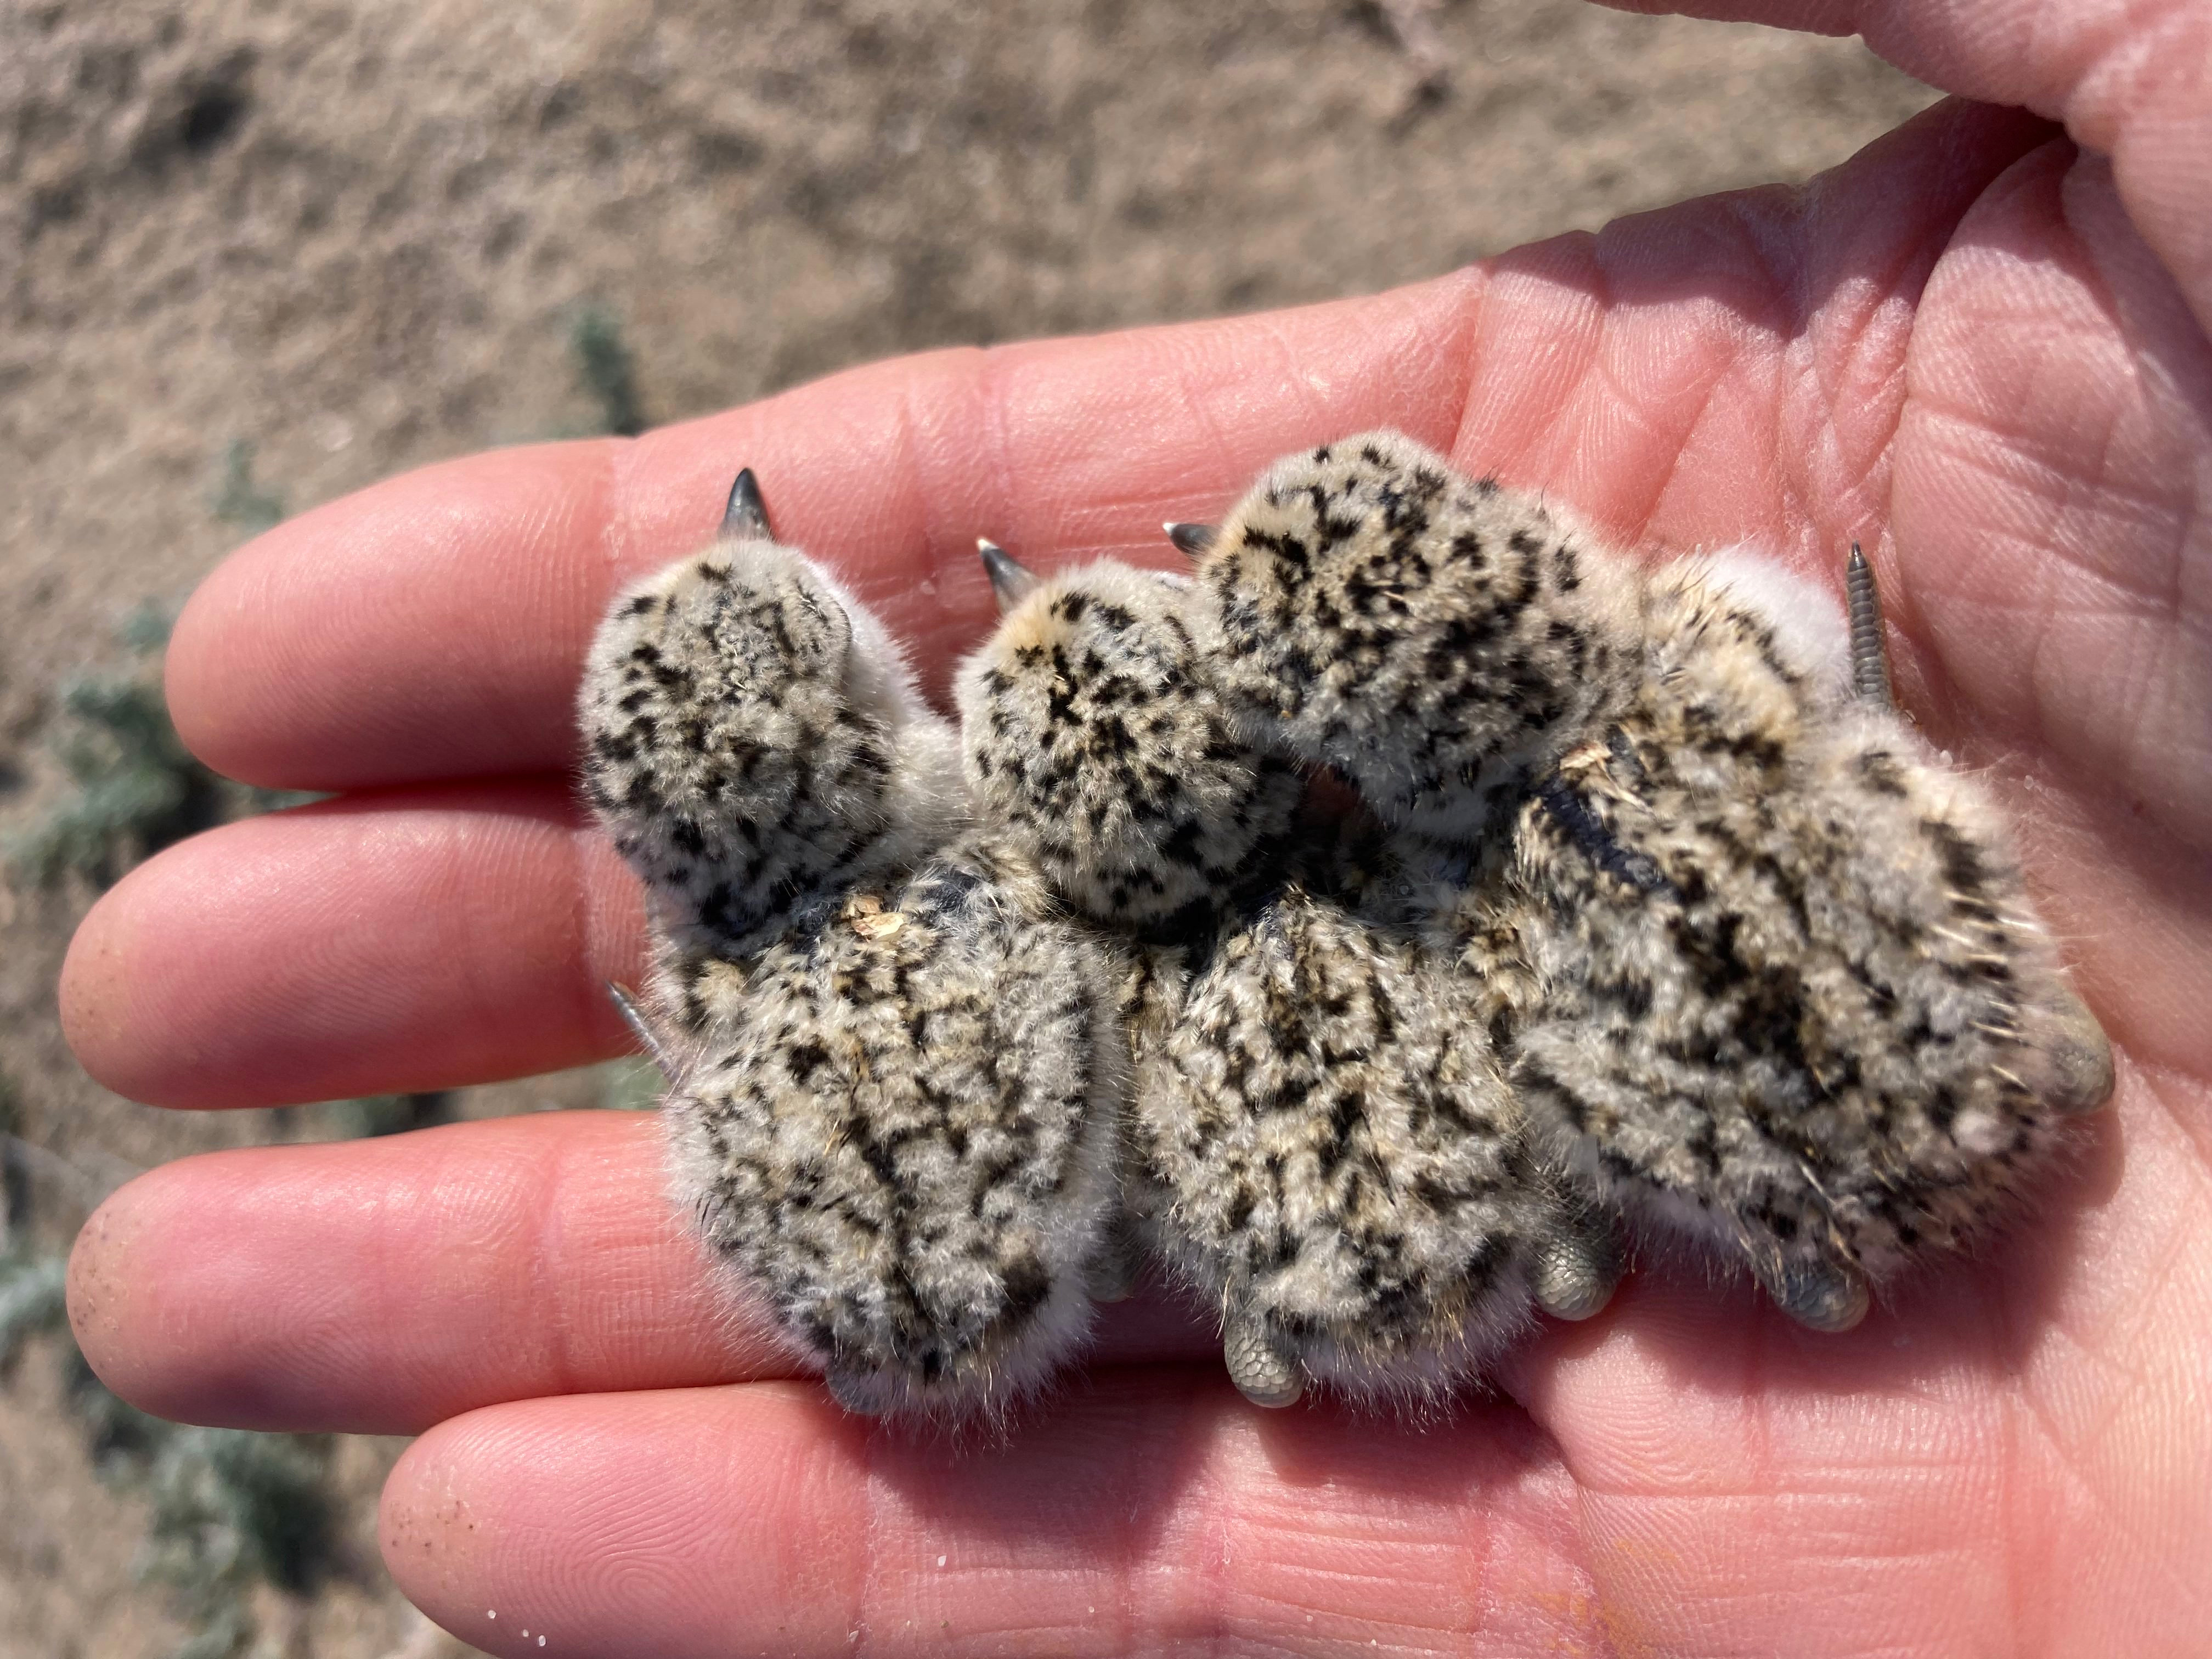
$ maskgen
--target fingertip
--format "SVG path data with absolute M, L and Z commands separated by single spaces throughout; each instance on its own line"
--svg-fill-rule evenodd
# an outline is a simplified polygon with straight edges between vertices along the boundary
M 284 532 L 282 526 L 235 550 L 194 589 L 174 621 L 167 643 L 162 666 L 164 701 L 174 731 L 190 753 L 218 774 L 248 783 L 268 785 L 250 745 L 237 744 L 238 724 L 225 718 L 224 695 L 230 676 L 214 672 L 237 656 L 240 639 L 248 632 L 240 626 L 255 609 L 247 594 L 269 556 L 264 544 Z
M 82 1068 L 100 1085 L 131 1099 L 144 1099 L 150 1081 L 133 1063 L 131 999 L 137 871 L 132 871 L 99 899 L 81 922 L 68 947 L 58 987 L 58 1013 L 65 1041 Z
M 487 1528 L 499 1521 L 495 1479 L 487 1493 L 482 1469 L 486 1452 L 480 1445 L 485 1413 L 471 1412 L 432 1425 L 410 1442 L 389 1472 L 379 1497 L 377 1528 L 380 1552 L 392 1581 L 410 1602 L 447 1632 L 492 1651 L 501 1650 L 502 1638 L 525 1641 L 519 1632 L 533 1626 L 523 1609 L 530 1604 L 541 1633 L 546 1622 L 544 1608 L 486 1571 L 485 1555 L 494 1541 Z M 505 1631 L 499 1625 L 502 1604 L 508 1617 Z
M 242 1355 L 257 1349 L 255 1321 L 286 1297 L 284 1289 L 255 1283 L 258 1260 L 251 1251 L 229 1252 L 222 1237 L 237 1197 L 235 1154 L 216 1153 L 180 1159 L 144 1172 L 106 1197 L 82 1228 L 70 1254 L 65 1287 L 69 1319 L 81 1353 L 100 1382 L 122 1401 L 153 1415 L 180 1422 L 266 1429 L 309 1426 L 283 1409 L 288 1393 L 276 1370 L 240 1364 Z
M 509 1449 L 494 1431 L 494 1444 L 483 1445 L 487 1424 L 499 1421 L 480 1408 L 434 1424 L 416 1437 L 401 1453 L 386 1479 L 379 1500 L 378 1535 L 385 1565 L 404 1595 L 432 1618 L 459 1634 L 463 1618 L 457 1590 L 481 1578 L 476 1561 L 484 1515 L 479 1493 L 483 1462 Z M 471 1604 L 483 1600 L 478 1593 L 465 1596 Z
M 101 1382 L 120 1398 L 145 1410 L 167 1416 L 156 1368 L 149 1365 L 132 1334 L 142 1326 L 143 1298 L 150 1281 L 135 1265 L 148 1228 L 149 1197 L 157 1204 L 163 1170 L 157 1170 L 141 1176 L 107 1196 L 86 1221 L 72 1246 L 67 1267 L 65 1294 L 69 1322 L 81 1354 Z
M 815 1627 L 847 1629 L 844 1603 L 862 1568 L 851 1540 L 863 1535 L 855 1472 L 865 1466 L 867 1429 L 844 1418 L 814 1384 L 760 1383 L 727 1389 L 538 1400 L 480 1408 L 424 1431 L 396 1462 L 380 1498 L 379 1541 L 386 1566 L 398 1589 L 436 1622 L 493 1652 L 535 1652 L 541 1634 L 566 1652 L 722 1651 L 775 1629 L 787 1651 L 809 1648 Z
M 290 519 L 240 548 L 199 586 L 178 618 L 167 649 L 164 678 L 173 725 L 189 750 L 219 774 L 260 787 L 316 789 L 471 772 L 483 749 L 549 759 L 560 739 L 542 720 L 514 711 L 565 710 L 574 669 L 614 570 L 604 533 L 622 440 L 595 439 L 495 451 L 405 472 Z M 514 708 L 485 700 L 462 722 L 433 693 L 456 673 L 456 664 L 514 692 Z M 490 599 L 450 573 L 497 566 L 509 579 Z
M 204 1109 L 235 1105 L 258 1084 L 237 1062 L 252 1047 L 254 1017 L 267 1000 L 268 954 L 234 951 L 243 899 L 265 881 L 268 869 L 253 854 L 258 835 L 236 837 L 219 831 L 183 842 L 130 871 L 94 904 L 70 940 L 57 991 L 64 1036 L 81 1066 L 100 1085 L 132 1101 L 167 1107 Z

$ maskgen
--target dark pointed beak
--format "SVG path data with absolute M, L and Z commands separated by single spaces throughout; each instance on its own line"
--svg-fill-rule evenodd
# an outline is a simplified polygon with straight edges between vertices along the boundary
M 749 467 L 740 471 L 732 484 L 719 534 L 725 539 L 774 540 L 766 507 L 754 474 Z
M 1217 526 L 1199 523 L 1170 523 L 1164 524 L 1164 528 L 1170 540 L 1188 556 L 1197 558 L 1211 549 L 1218 539 L 1218 532 Z
M 978 538 L 978 549 L 1001 615 L 1010 611 L 1038 586 L 1040 579 L 1001 548 L 985 538 Z

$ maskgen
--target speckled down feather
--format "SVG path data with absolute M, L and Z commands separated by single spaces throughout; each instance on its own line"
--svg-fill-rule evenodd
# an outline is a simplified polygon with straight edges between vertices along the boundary
M 706 1239 L 769 1291 L 787 1331 L 825 1373 L 840 1401 L 863 1412 L 962 1412 L 1000 1407 L 1042 1384 L 1088 1330 L 1090 1271 L 1108 1246 L 1118 1199 L 1115 1137 L 1127 1066 L 1112 990 L 1096 949 L 1066 924 L 1012 900 L 1024 880 L 979 833 L 955 844 L 898 885 L 849 893 L 835 918 L 817 929 L 799 930 L 748 964 L 740 995 L 707 1012 L 696 1053 L 671 1101 L 678 1170 Z M 694 995 L 702 975 L 679 960 L 665 975 L 671 1002 Z
M 854 881 L 912 865 L 963 822 L 966 804 L 956 785 L 956 738 L 950 725 L 922 705 L 905 662 L 878 622 L 805 556 L 764 540 L 729 538 L 632 586 L 614 600 L 588 656 L 580 696 L 586 792 L 617 846 L 645 881 L 672 936 L 742 952 L 773 941 L 805 903 Z
M 1443 837 L 1472 839 L 1496 800 L 1516 790 L 1526 770 L 1549 759 L 1636 671 L 1634 594 L 1583 576 L 1581 534 L 1571 520 L 1488 482 L 1462 479 L 1437 456 L 1395 434 L 1376 432 L 1278 463 L 1240 502 L 1200 567 L 1193 620 L 1218 684 L 1249 735 L 1265 750 L 1335 769 L 1389 824 Z
M 1103 927 L 1150 940 L 1206 937 L 1221 907 L 1270 875 L 1304 790 L 1299 776 L 1282 761 L 1258 754 L 1237 738 L 1222 703 L 1204 680 L 1185 616 L 1185 591 L 1153 574 L 1106 561 L 1051 578 L 1009 613 L 988 641 L 963 664 L 955 683 L 969 784 L 982 817 L 1018 834 L 1051 889 L 1074 913 Z
M 2060 1115 L 2098 1103 L 2110 1090 L 2109 1049 L 2062 979 L 1987 795 L 1886 710 L 1844 695 L 1835 604 L 1753 560 L 1683 561 L 1650 574 L 1540 501 L 1455 474 L 1441 459 L 1395 434 L 1374 434 L 1278 463 L 1229 517 L 1200 570 L 1200 634 L 1224 654 L 1246 729 L 1285 754 L 1334 766 L 1360 787 L 1408 864 L 1426 872 L 1431 935 L 1475 989 L 1512 1081 L 1554 1151 L 1648 1228 L 1716 1243 L 1809 1324 L 1841 1328 L 1864 1310 L 1866 1279 L 1996 1224 L 2055 1153 Z
M 1661 570 L 1646 590 L 1647 672 L 1591 739 L 1571 751 L 1516 817 L 1510 854 L 1450 924 L 1510 1039 L 1514 1077 L 1532 1111 L 1610 1194 L 1737 1254 L 1785 1305 L 1816 1323 L 1846 1322 L 1863 1302 L 1854 1280 L 1889 1275 L 1924 1250 L 1962 1243 L 1999 1223 L 2057 1149 L 2060 1121 L 2110 1088 L 2102 1042 L 2061 978 L 1995 809 L 1977 783 L 1944 764 L 1892 713 L 1837 698 L 1761 612 L 1690 562 Z
M 1121 941 L 1126 963 L 1123 1010 L 1138 1058 L 1127 1179 L 1146 1243 L 1222 1316 L 1231 1376 L 1255 1401 L 1286 1404 L 1312 1376 L 1362 1394 L 1433 1396 L 1495 1352 L 1529 1317 L 1531 1277 L 1559 1222 L 1553 1196 L 1522 1157 L 1522 1124 L 1456 984 L 1426 963 L 1419 940 L 1353 914 L 1298 833 L 1299 779 L 1238 738 L 1188 623 L 1188 588 L 1108 563 L 1054 578 L 1021 601 L 959 677 L 963 738 L 976 794 L 996 823 L 1033 838 L 1032 856 L 1069 908 Z
M 1222 1312 L 1230 1334 L 1285 1362 L 1279 1393 L 1310 1376 L 1358 1394 L 1419 1397 L 1439 1393 L 1495 1355 L 1530 1318 L 1530 1264 L 1553 1218 L 1551 1197 L 1522 1157 L 1522 1118 L 1493 1062 L 1486 1037 L 1413 939 L 1370 924 L 1333 898 L 1292 887 L 1228 928 L 1199 963 L 1165 1030 L 1139 1036 L 1131 1165 L 1150 1243 Z
M 951 728 L 924 708 L 882 628 L 803 555 L 743 534 L 670 568 L 616 600 L 592 648 L 580 697 L 587 787 L 596 810 L 653 896 L 657 945 L 651 1020 L 673 1074 L 668 1102 L 673 1188 L 709 1246 L 777 1312 L 786 1335 L 853 1410 L 963 1415 L 995 1410 L 1042 1383 L 1087 1329 L 1090 1274 L 1116 1242 L 1116 1133 L 1127 1064 L 1109 975 L 1096 947 L 1057 915 L 1033 869 L 982 830 L 948 842 L 967 816 Z

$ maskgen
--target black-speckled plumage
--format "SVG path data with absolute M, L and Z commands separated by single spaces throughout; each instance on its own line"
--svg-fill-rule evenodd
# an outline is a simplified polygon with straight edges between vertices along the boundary
M 1363 1395 L 1434 1398 L 1477 1368 L 1528 1321 L 1536 1265 L 1559 1227 L 1557 1198 L 1525 1158 L 1523 1125 L 1460 990 L 1413 933 L 1356 908 L 1382 851 L 1372 835 L 1318 842 L 1300 826 L 1301 779 L 1240 736 L 1187 619 L 1194 598 L 1188 587 L 1107 563 L 1017 590 L 1016 607 L 959 677 L 963 736 L 975 795 L 995 823 L 1033 837 L 1032 855 L 1056 896 L 1115 944 L 1124 964 L 1123 1008 L 1136 1061 L 1125 1182 L 1144 1241 L 1220 1315 L 1231 1376 L 1257 1402 L 1285 1405 L 1314 1377 Z
M 586 789 L 602 822 L 647 885 L 654 921 L 656 963 L 647 1018 L 674 1073 L 667 1104 L 674 1195 L 708 1245 L 777 1316 L 787 1338 L 853 1410 L 957 1417 L 994 1412 L 1042 1385 L 1086 1333 L 1093 1268 L 1117 1242 L 1116 1135 L 1128 1068 L 1113 979 L 1096 946 L 1059 915 L 1021 854 L 972 823 L 952 727 L 925 708 L 884 630 L 811 560 L 769 541 L 757 495 L 716 544 L 617 598 L 593 645 L 580 697 Z
M 1200 633 L 1224 654 L 1247 729 L 1282 752 L 1334 766 L 1360 788 L 1423 883 L 1413 908 L 1474 994 L 1513 1084 L 1553 1155 L 1648 1230 L 1715 1243 L 1809 1324 L 1841 1328 L 1864 1310 L 1867 1282 L 1999 1224 L 2057 1152 L 2060 1119 L 2110 1091 L 2109 1051 L 2061 975 L 1988 795 L 1878 702 L 1852 696 L 1842 621 L 1832 599 L 1744 554 L 1645 568 L 1529 496 L 1464 477 L 1406 438 L 1378 433 L 1278 463 L 1224 522 L 1200 568 Z

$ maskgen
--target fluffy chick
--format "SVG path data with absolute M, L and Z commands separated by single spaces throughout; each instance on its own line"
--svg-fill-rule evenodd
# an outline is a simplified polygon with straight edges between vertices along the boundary
M 1784 1310 L 1817 1329 L 1848 1328 L 1867 1308 L 1869 1280 L 1997 1224 L 2054 1154 L 2063 1115 L 2098 1105 L 2111 1089 L 2110 1053 L 2088 1012 L 2065 986 L 1991 802 L 1887 708 L 1862 651 L 1850 696 L 1835 605 L 1744 556 L 1644 569 L 1534 499 L 1456 477 L 1440 459 L 1396 434 L 1370 434 L 1279 463 L 1230 518 L 1200 572 L 1210 637 L 1239 665 L 1247 720 L 1271 742 L 1342 769 L 1428 872 L 1433 933 L 1469 977 L 1516 1085 L 1553 1151 L 1650 1229 L 1705 1241 L 1747 1266 Z
M 1237 905 L 1275 878 L 1303 793 L 1302 781 L 1283 763 L 1261 759 L 1236 741 L 1224 712 L 1192 677 L 1193 647 L 1182 616 L 1183 580 L 1108 561 L 1043 580 L 988 540 L 978 547 L 1004 617 L 994 633 L 955 676 L 968 786 L 1001 858 L 1030 873 L 1045 907 L 1084 923 L 1103 972 L 1117 980 L 1120 1024 L 1135 1047 L 1155 1042 L 1173 1024 L 1188 975 L 1188 953 L 1209 941 Z M 1091 1272 L 1098 1299 L 1126 1293 L 1139 1271 L 1144 1245 L 1125 1210 Z
M 955 680 L 967 779 L 979 816 L 1018 837 L 1046 884 L 1075 915 L 1099 927 L 1146 943 L 1182 944 L 1210 937 L 1225 908 L 1274 878 L 1304 788 L 1298 773 L 1281 760 L 1258 755 L 1237 735 L 1226 710 L 1202 678 L 1181 584 L 1108 560 L 1027 586 L 1000 580 L 1013 603 L 990 639 L 963 664 Z M 985 543 L 988 558 L 1011 564 L 1004 552 Z
M 923 704 L 905 659 L 880 623 L 815 562 L 774 541 L 750 471 L 740 475 L 720 534 L 711 546 L 631 586 L 615 599 L 591 647 L 579 695 L 586 793 L 617 847 L 645 882 L 668 935 L 683 943 L 738 955 L 766 945 L 802 912 L 852 882 L 907 866 L 942 842 L 963 817 L 953 728 Z
M 1034 878 L 975 835 L 946 842 L 965 816 L 951 728 L 922 707 L 887 634 L 816 564 L 772 541 L 749 475 L 742 474 L 718 543 L 617 598 L 592 648 L 581 696 L 587 785 L 595 808 L 655 900 L 656 963 L 648 1034 L 672 1076 L 667 1103 L 673 1189 L 714 1251 L 768 1298 L 793 1348 L 823 1369 L 834 1395 L 853 1410 L 962 1415 L 995 1410 L 1039 1385 L 1079 1343 L 1087 1322 L 1086 1273 L 1109 1245 L 1115 1208 L 1115 1110 L 1127 1073 L 1114 991 L 1087 942 L 1052 916 Z
M 1018 837 L 1068 908 L 1122 940 L 1136 1080 L 1129 1120 L 1128 1193 L 1146 1244 L 1221 1312 L 1227 1364 L 1236 1385 L 1261 1405 L 1288 1405 L 1315 1376 L 1360 1393 L 1432 1394 L 1450 1384 L 1527 1321 L 1532 1279 L 1545 1275 L 1553 1196 L 1527 1179 L 1519 1121 L 1478 1030 L 1470 1042 L 1413 941 L 1352 914 L 1344 860 L 1295 860 L 1302 781 L 1238 738 L 1188 624 L 1184 586 L 1107 562 L 1037 584 L 1007 576 L 1014 608 L 958 680 L 971 784 L 988 818 Z M 1006 556 L 986 548 L 1000 577 Z
M 704 1012 L 698 1057 L 670 1098 L 678 1184 L 708 1243 L 767 1291 L 794 1345 L 823 1368 L 834 1396 L 853 1411 L 961 1416 L 998 1410 L 1040 1388 L 1086 1335 L 1096 1274 L 1114 1273 L 1118 1111 L 1128 1072 L 1114 985 L 1093 943 L 1051 915 L 1027 870 L 997 855 L 988 836 L 971 832 L 898 883 L 851 890 L 834 919 L 793 933 L 744 965 L 679 957 L 663 969 L 664 997 Z
M 1229 930 L 1194 975 L 1164 1040 L 1139 1047 L 1132 1157 L 1152 1246 L 1224 1312 L 1224 1348 L 1233 1380 L 1256 1404 L 1289 1405 L 1315 1380 L 1362 1398 L 1436 1399 L 1478 1370 L 1528 1323 L 1537 1281 L 1553 1282 L 1553 1240 L 1566 1237 L 1557 1194 L 1526 1156 L 1524 1121 L 1482 1035 L 1414 939 L 1372 922 L 1339 899 L 1293 886 Z
M 1515 796 L 1524 775 L 1572 738 L 1638 671 L 1634 593 L 1583 577 L 1583 536 L 1529 499 L 1460 477 L 1437 456 L 1395 433 L 1374 433 L 1285 459 L 1261 477 L 1219 532 L 1206 540 L 1192 617 L 1220 688 L 1248 734 L 1266 750 L 1334 769 L 1390 826 L 1456 842 L 1474 839 L 1494 805 Z

